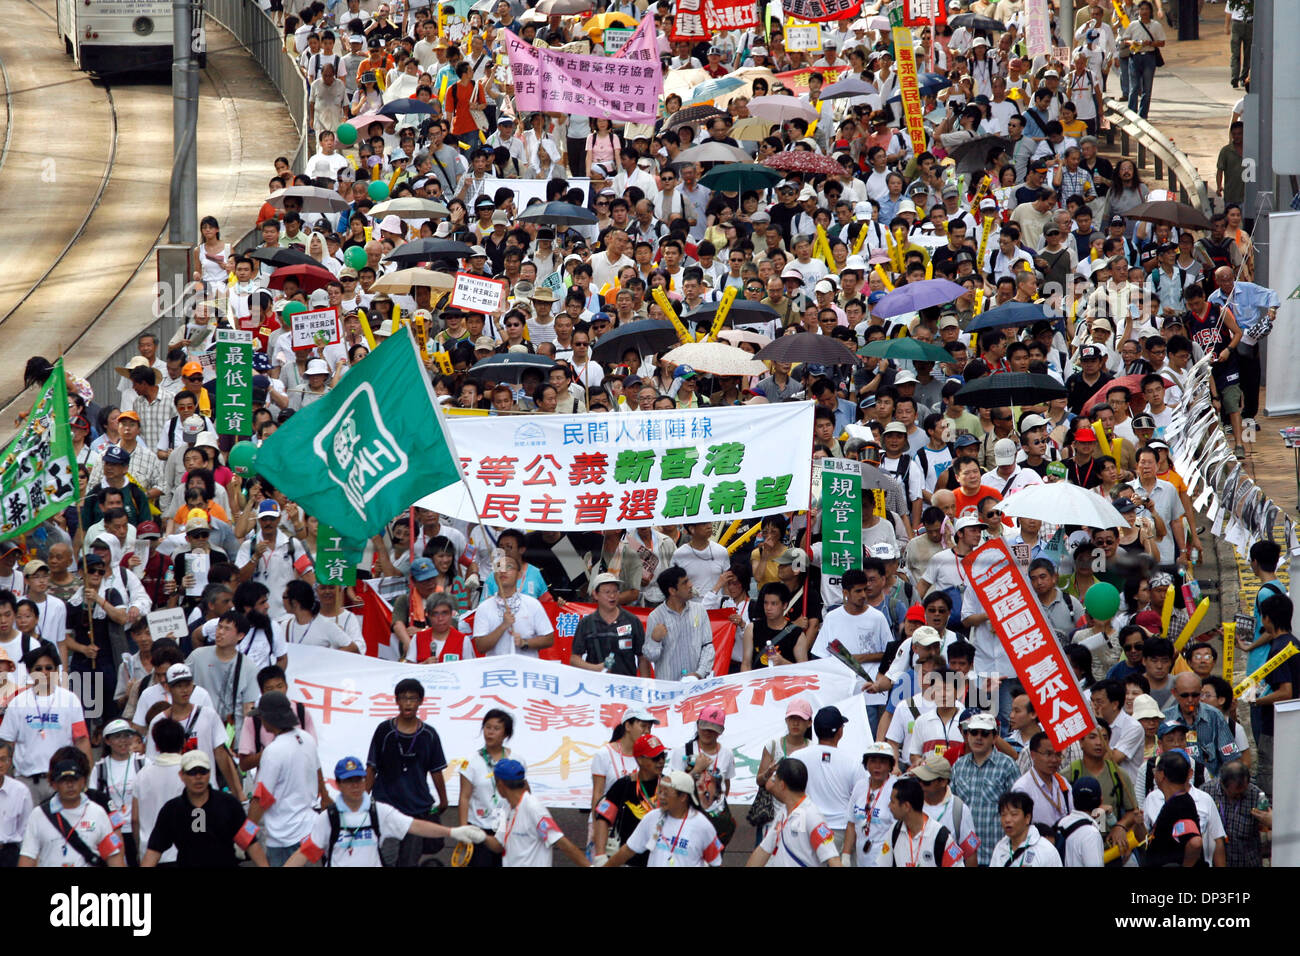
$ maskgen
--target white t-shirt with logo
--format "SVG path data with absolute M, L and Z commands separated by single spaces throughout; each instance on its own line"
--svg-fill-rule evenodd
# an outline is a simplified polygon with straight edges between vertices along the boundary
M 794 759 L 804 763 L 808 771 L 807 796 L 833 830 L 840 831 L 847 825 L 849 800 L 855 786 L 866 774 L 860 759 L 846 750 L 823 744 L 812 744 L 790 755 Z
M 279 735 L 264 749 L 259 766 L 256 786 L 253 795 L 266 811 L 262 821 L 267 837 L 267 845 L 277 847 L 296 846 L 311 832 L 315 819 L 313 807 L 317 799 L 320 764 L 315 740 L 303 730 L 296 729 Z
M 862 614 L 852 615 L 844 606 L 827 613 L 811 651 L 815 657 L 830 657 L 830 643 L 836 639 L 853 655 L 883 653 L 891 638 L 888 621 L 884 614 L 868 605 Z M 868 705 L 885 703 L 885 694 L 866 694 L 862 699 Z M 873 680 L 877 676 L 879 665 L 877 661 L 862 664 L 864 669 Z
M 783 805 L 779 807 L 777 816 L 759 846 L 770 855 L 767 867 L 803 867 L 822 866 L 839 854 L 830 826 L 809 795 L 788 813 Z M 795 754 L 800 757 L 808 748 Z
M 670 818 L 663 809 L 652 810 L 642 819 L 625 844 L 637 854 L 649 852 L 647 867 L 687 866 L 692 867 L 721 866 L 723 848 L 713 825 L 706 816 L 693 808 L 688 808 L 686 818 Z
M 467 759 L 460 771 L 460 776 L 471 789 L 470 795 L 468 823 L 482 828 L 495 831 L 503 825 L 509 812 L 509 806 L 497 791 L 493 767 L 489 767 L 484 751 L 479 751 Z M 519 757 L 507 751 L 508 756 L 524 765 L 524 761 Z
M 538 658 L 538 650 L 534 648 L 517 648 L 513 640 L 517 636 L 525 640 L 553 633 L 554 627 L 538 599 L 522 593 L 517 593 L 508 600 L 515 606 L 513 627 L 502 634 L 495 646 L 485 656 L 498 656 L 513 655 Z M 494 596 L 483 600 L 475 612 L 473 636 L 477 638 L 486 635 L 499 627 L 502 623 L 507 600 Z
M 878 865 L 880 858 L 880 848 L 888 839 L 895 821 L 889 806 L 892 789 L 898 777 L 890 775 L 878 789 L 873 789 L 870 779 L 865 776 L 856 783 L 852 792 L 848 813 L 855 826 L 854 864 L 858 867 L 873 867 Z
M 13 771 L 18 777 L 49 773 L 50 759 L 59 748 L 72 745 L 75 740 L 88 735 L 83 708 L 78 698 L 68 688 L 54 687 L 50 696 L 38 696 L 33 688 L 14 696 L 0 724 L 0 739 L 14 742 Z
M 373 832 L 371 814 L 371 794 L 364 794 L 360 810 L 351 811 L 340 797 L 335 800 L 335 807 L 339 810 L 340 826 L 339 835 L 328 865 L 332 867 L 378 867 L 382 865 L 379 852 L 380 840 L 405 838 L 414 819 L 382 801 L 375 805 L 379 828 L 378 835 Z M 312 862 L 319 860 L 328 848 L 331 828 L 328 812 L 324 811 L 316 814 L 309 833 L 301 846 L 302 853 Z
M 82 794 L 80 806 L 71 809 L 65 808 L 56 794 L 46 806 L 62 816 L 64 822 L 81 840 L 91 852 L 103 860 L 123 851 L 123 842 L 112 826 L 106 811 Z M 81 853 L 71 847 L 41 808 L 37 807 L 30 814 L 19 855 L 35 860 L 38 867 L 88 867 L 92 865 Z
M 177 719 L 184 729 L 187 749 L 199 749 L 206 753 L 214 772 L 217 771 L 216 752 L 227 745 L 227 740 L 224 723 L 213 706 L 195 704 L 192 696 L 191 701 L 192 709 L 188 716 L 182 719 L 168 718 L 169 709 L 160 711 L 150 723 L 148 731 L 145 735 L 146 745 L 146 755 L 150 760 L 157 759 L 158 753 L 153 741 L 152 729 L 153 725 L 164 719 Z
M 502 866 L 507 867 L 550 867 L 552 863 L 552 847 L 564 837 L 563 831 L 543 804 L 530 792 L 524 792 L 518 805 L 512 811 L 508 809 L 505 823 L 497 835 L 505 850 Z
M 299 644 L 336 649 L 340 649 L 355 646 L 354 639 L 348 635 L 336 624 L 327 618 L 318 616 L 306 625 L 299 624 L 291 615 L 273 623 L 273 627 L 277 632 L 277 636 L 284 645 Z

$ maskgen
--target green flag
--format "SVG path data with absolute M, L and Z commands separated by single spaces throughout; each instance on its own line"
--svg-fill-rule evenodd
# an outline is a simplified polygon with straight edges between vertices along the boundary
M 65 374 L 60 358 L 18 433 L 5 449 L 0 460 L 0 535 L 7 538 L 23 534 L 77 502 L 79 489 L 78 474 L 69 423 Z
M 326 396 L 302 408 L 258 450 L 253 468 L 308 512 L 345 539 L 364 542 L 415 501 L 460 480 L 458 465 L 410 331 L 405 326 L 350 370 Z

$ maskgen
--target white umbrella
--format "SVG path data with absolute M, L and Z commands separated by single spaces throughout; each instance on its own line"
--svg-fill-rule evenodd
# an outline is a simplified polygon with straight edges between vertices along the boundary
M 451 291 L 455 283 L 455 276 L 422 268 L 408 268 L 394 271 L 376 280 L 372 287 L 375 291 L 404 294 L 410 292 L 417 287 L 426 287 L 436 290 Z
M 728 376 L 750 376 L 767 374 L 768 369 L 761 361 L 755 360 L 751 354 L 733 346 L 717 342 L 697 342 L 679 346 L 662 356 L 663 361 L 679 366 L 685 365 L 703 373 Z
M 695 146 L 683 151 L 674 159 L 674 163 L 693 163 L 716 162 L 729 163 L 734 162 L 745 163 L 752 162 L 752 157 L 741 149 L 719 142 L 706 142 L 700 145 Z
M 806 103 L 796 97 L 782 94 L 758 97 L 748 104 L 750 114 L 779 123 L 783 123 L 791 119 L 800 118 L 811 122 L 820 118 L 820 114 Z
M 421 220 L 432 218 L 447 218 L 450 214 L 449 209 L 441 203 L 413 197 L 403 197 L 403 198 L 387 200 L 372 207 L 369 214 L 375 218 L 382 218 L 388 215 L 394 215 L 401 219 Z
M 1057 525 L 1078 525 L 1091 528 L 1126 528 L 1128 523 L 1107 498 L 1095 492 L 1076 485 L 1058 481 L 1053 483 L 1034 485 L 1012 494 L 1002 502 L 1002 512 L 1008 517 L 1036 519 Z
M 348 202 L 336 192 L 332 190 L 306 186 L 295 186 L 274 191 L 267 200 L 276 210 L 285 210 L 285 198 L 296 198 L 301 201 L 301 211 L 308 213 L 323 213 L 338 212 L 347 208 Z
M 738 347 L 742 342 L 753 344 L 761 348 L 771 343 L 771 338 L 756 332 L 742 329 L 726 329 L 719 333 L 718 338 Z

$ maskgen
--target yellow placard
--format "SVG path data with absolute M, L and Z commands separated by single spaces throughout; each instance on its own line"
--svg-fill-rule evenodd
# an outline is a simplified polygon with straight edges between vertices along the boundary
M 450 375 L 454 374 L 454 367 L 451 359 L 449 353 L 443 350 L 440 350 L 433 353 L 433 359 L 437 365 L 441 373 L 445 375 Z
M 761 521 L 757 521 L 743 534 L 732 542 L 727 548 L 727 553 L 732 554 L 749 541 L 757 534 L 761 526 Z
M 410 324 L 418 346 L 420 351 L 421 359 L 427 362 L 430 358 L 428 351 L 427 340 L 427 329 L 425 320 L 423 314 L 417 310 L 413 315 Z
M 921 103 L 911 30 L 901 26 L 892 28 L 892 37 L 895 50 L 896 66 L 900 97 L 904 108 L 904 115 L 915 156 L 927 151 Z
M 1226 621 L 1222 623 L 1223 644 L 1222 667 L 1223 678 L 1230 684 L 1234 678 L 1235 662 L 1236 621 Z
M 975 268 L 977 273 L 982 273 L 984 257 L 995 217 L 991 215 L 984 215 L 980 240 L 977 252 Z
M 1248 687 L 1258 683 L 1266 676 L 1291 657 L 1300 652 L 1300 646 L 1292 643 L 1252 673 L 1234 688 L 1234 697 L 1240 697 Z
M 652 291 L 652 299 L 658 304 L 674 327 L 682 344 L 691 343 L 694 339 L 681 321 L 663 289 L 657 288 Z
M 713 323 L 708 335 L 708 340 L 715 340 L 722 328 L 731 307 L 737 297 L 740 289 L 736 286 L 730 286 L 723 293 L 718 306 Z

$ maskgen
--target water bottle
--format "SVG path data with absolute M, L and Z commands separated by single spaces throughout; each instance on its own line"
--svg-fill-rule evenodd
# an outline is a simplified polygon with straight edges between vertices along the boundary
M 1262 792 L 1257 802 L 1257 809 L 1261 811 L 1261 812 L 1269 810 L 1271 805 L 1268 796 Z
M 610 652 L 604 660 L 603 665 L 606 672 L 611 672 L 615 662 L 615 652 Z
M 760 663 L 768 667 L 775 667 L 774 654 L 774 644 L 769 640 L 765 645 L 763 653 L 760 656 Z

